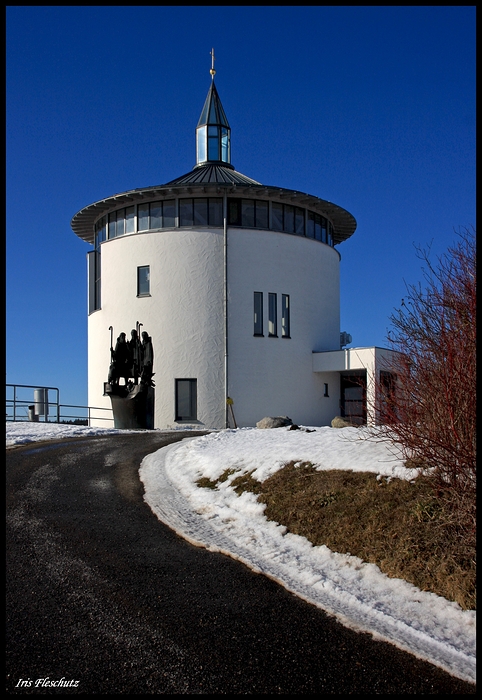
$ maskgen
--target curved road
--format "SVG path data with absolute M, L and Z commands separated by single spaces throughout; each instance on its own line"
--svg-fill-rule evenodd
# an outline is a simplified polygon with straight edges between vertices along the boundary
M 143 457 L 165 445 L 193 434 L 173 433 L 132 433 L 36 443 L 6 451 L 7 493 L 7 679 L 7 694 L 316 694 L 473 694 L 475 687 L 366 634 L 353 632 L 275 583 L 226 556 L 191 546 L 158 521 L 145 502 L 137 470 Z

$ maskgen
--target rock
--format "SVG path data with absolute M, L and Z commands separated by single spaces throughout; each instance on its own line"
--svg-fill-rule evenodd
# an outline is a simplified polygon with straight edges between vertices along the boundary
M 340 416 L 335 416 L 335 417 L 331 422 L 331 426 L 334 428 L 355 427 L 358 428 L 359 426 L 351 422 Z
M 289 417 L 285 416 L 279 416 L 277 417 L 266 417 L 257 422 L 256 427 L 260 429 L 276 428 L 283 427 L 291 426 L 293 423 Z

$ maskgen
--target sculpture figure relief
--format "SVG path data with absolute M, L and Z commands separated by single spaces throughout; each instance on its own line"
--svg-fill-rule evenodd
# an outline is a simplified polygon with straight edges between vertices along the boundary
M 154 355 L 153 351 L 152 340 L 146 331 L 142 331 L 141 354 L 141 381 L 154 387 L 154 382 L 152 381 L 153 371 L 153 365 Z
M 126 341 L 126 333 L 120 333 L 116 342 L 115 348 L 112 347 L 112 327 L 110 327 L 111 333 L 111 362 L 108 375 L 108 383 L 113 387 L 120 387 L 119 380 L 123 378 L 125 387 L 130 391 L 136 386 L 155 386 L 152 380 L 154 355 L 152 343 L 152 339 L 146 331 L 142 332 L 142 342 L 140 341 L 137 330 L 131 330 L 131 340 Z

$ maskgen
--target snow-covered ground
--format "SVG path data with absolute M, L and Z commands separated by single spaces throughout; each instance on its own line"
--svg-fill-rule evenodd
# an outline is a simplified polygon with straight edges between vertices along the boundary
M 292 592 L 336 617 L 346 626 L 368 632 L 442 668 L 457 677 L 475 683 L 476 649 L 475 639 L 476 611 L 463 611 L 458 605 L 432 593 L 424 592 L 403 580 L 387 578 L 375 565 L 365 563 L 357 557 L 333 552 L 324 546 L 313 546 L 304 538 L 286 532 L 284 527 L 265 518 L 263 505 L 258 503 L 254 494 L 245 492 L 239 497 L 230 486 L 230 479 L 220 483 L 215 490 L 199 488 L 195 483 L 201 476 L 215 480 L 227 469 L 237 470 L 231 478 L 254 469 L 253 477 L 263 481 L 288 461 L 310 461 L 319 469 L 342 469 L 373 472 L 388 477 L 413 478 L 417 472 L 405 468 L 397 448 L 384 441 L 378 441 L 365 429 L 321 427 L 297 430 L 283 428 L 263 430 L 253 428 L 219 431 L 203 436 L 196 436 L 157 451 L 143 460 L 139 472 L 145 491 L 144 498 L 158 518 L 192 543 L 236 558 L 254 570 L 271 577 Z M 41 440 L 75 436 L 127 432 L 113 429 L 39 423 L 7 422 L 7 447 Z

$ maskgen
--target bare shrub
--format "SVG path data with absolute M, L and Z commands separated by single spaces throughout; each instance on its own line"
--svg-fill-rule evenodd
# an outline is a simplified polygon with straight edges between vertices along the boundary
M 404 450 L 407 460 L 416 460 L 430 474 L 439 496 L 448 502 L 454 514 L 454 527 L 460 529 L 463 537 L 475 540 L 476 440 L 476 308 L 475 228 L 458 231 L 456 243 L 434 264 L 430 261 L 430 249 L 417 248 L 417 255 L 425 264 L 423 270 L 424 284 L 407 285 L 407 297 L 389 319 L 393 328 L 388 337 L 391 349 L 398 352 L 389 369 L 396 374 L 396 385 L 381 384 L 378 388 L 387 432 Z

